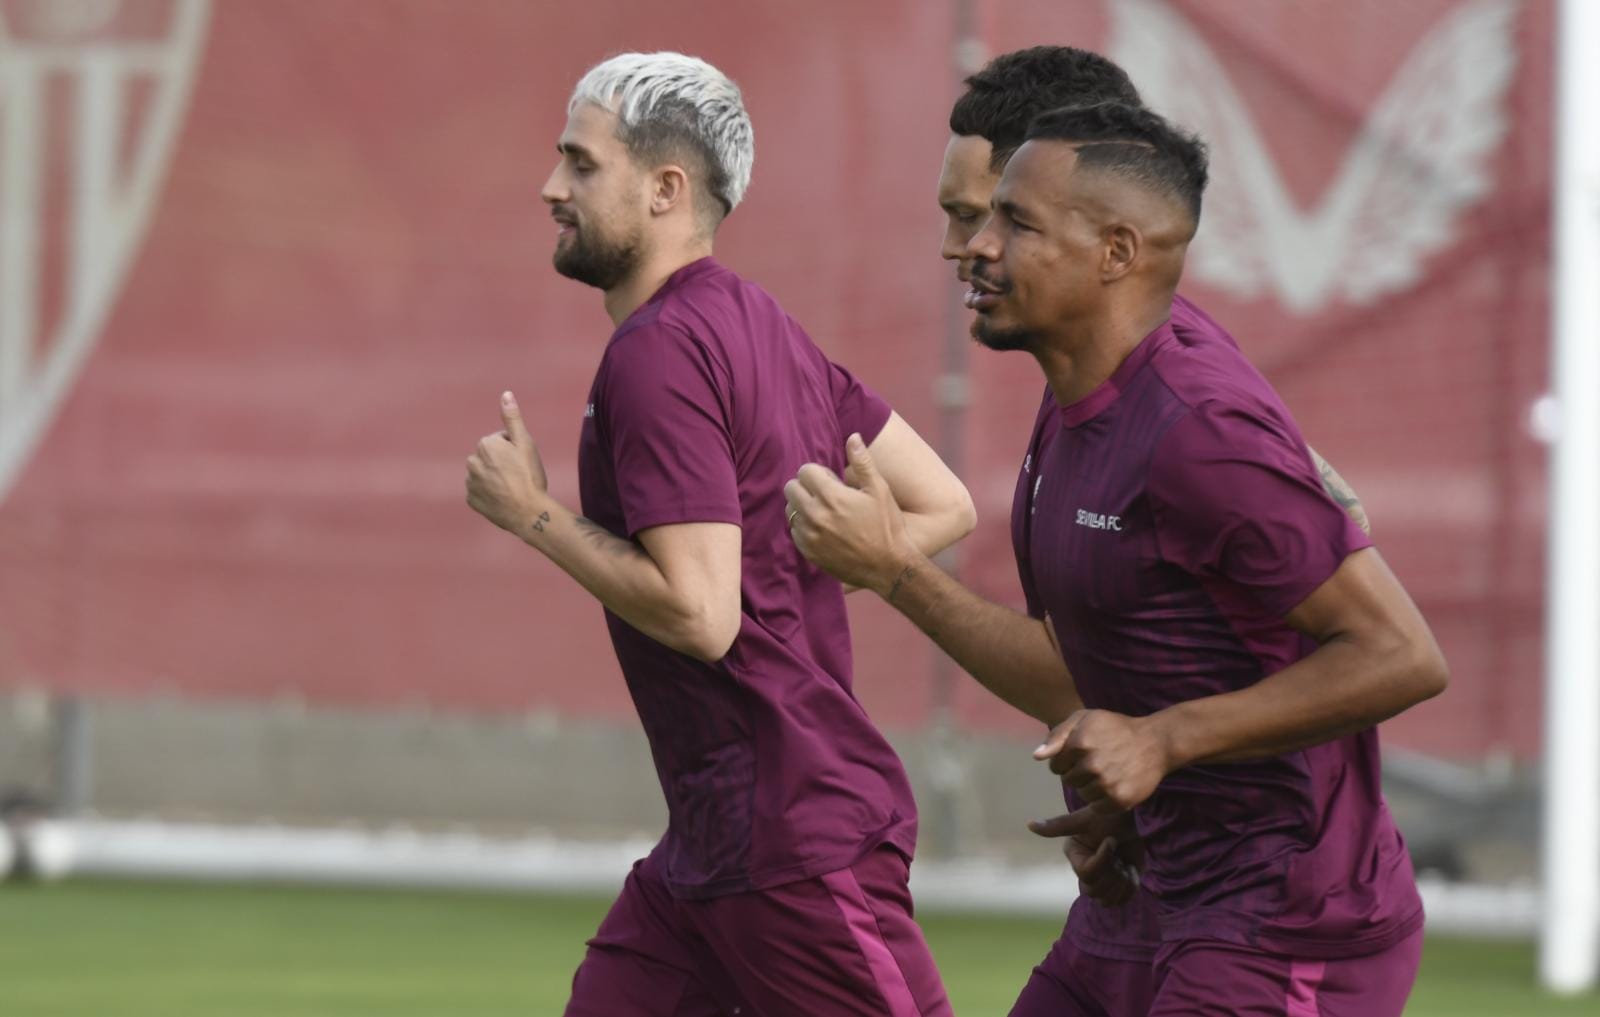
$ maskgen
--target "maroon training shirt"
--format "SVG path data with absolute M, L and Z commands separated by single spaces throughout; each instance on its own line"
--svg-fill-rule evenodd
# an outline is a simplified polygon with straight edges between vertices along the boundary
M 1152 961 L 1161 945 L 1157 901 L 1141 886 L 1126 904 L 1110 907 L 1082 895 L 1074 901 L 1062 935 L 1084 953 L 1113 960 Z M 1024 460 L 1013 502 L 1011 522 L 1013 546 L 1029 614 L 1035 618 L 1045 618 L 1045 609 L 1034 586 L 1029 565 L 1029 519 L 1032 507 L 1033 465 L 1060 432 L 1059 410 L 1050 387 L 1046 385 Z M 1170 321 L 1175 335 L 1184 346 L 1218 343 L 1237 350 L 1235 338 L 1196 306 L 1180 295 L 1175 297 Z M 1080 808 L 1085 803 L 1069 790 L 1064 793 L 1069 810 Z
M 1105 384 L 1069 408 L 1044 407 L 1020 491 L 1026 510 L 1015 517 L 1020 569 L 1034 614 L 1048 612 L 1085 705 L 1139 717 L 1181 701 L 1245 687 L 1303 658 L 1316 646 L 1281 620 L 1368 540 L 1325 494 L 1299 431 L 1271 388 L 1230 342 L 1181 341 L 1169 324 L 1146 337 Z M 1160 933 L 1164 940 L 1217 939 L 1308 957 L 1354 956 L 1383 949 L 1417 929 L 1423 917 L 1408 858 L 1380 793 L 1377 733 L 1369 731 L 1301 751 L 1245 763 L 1194 766 L 1172 774 L 1134 814 L 1148 853 L 1145 885 L 1160 903 Z M 1085 913 L 1081 921 L 1134 948 L 1150 929 L 1139 914 Z M 1192 314 L 1175 310 L 1174 325 Z
M 773 886 L 845 868 L 885 841 L 911 855 L 916 837 L 915 806 L 902 765 L 854 697 L 848 624 L 841 585 L 801 557 L 788 532 L 783 485 L 808 461 L 843 472 L 845 439 L 856 431 L 870 444 L 890 417 L 889 406 L 826 357 L 766 292 L 707 257 L 679 270 L 612 334 L 595 378 L 581 440 L 579 466 L 583 514 L 609 531 L 628 540 L 649 527 L 690 522 L 727 522 L 742 527 L 741 629 L 727 657 L 710 665 L 669 649 L 606 612 L 618 660 L 646 732 L 669 811 L 669 827 L 652 855 L 671 891 L 682 898 L 707 897 Z

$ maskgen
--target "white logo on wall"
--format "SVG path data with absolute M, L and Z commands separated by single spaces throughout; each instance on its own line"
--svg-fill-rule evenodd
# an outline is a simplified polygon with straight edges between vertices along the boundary
M 206 0 L 0 0 L 0 501 L 5 496 L 46 431 L 92 349 L 147 226 L 188 99 L 206 24 Z M 47 288 L 56 287 L 58 305 L 47 315 Z M 47 250 L 60 260 L 53 279 L 47 268 Z M 65 155 L 53 164 L 52 145 Z M 46 172 L 58 165 L 59 182 Z
M 1407 57 L 1368 118 L 1317 208 L 1302 213 L 1288 192 L 1246 106 L 1201 35 L 1160 0 L 1116 0 L 1108 5 L 1112 21 L 1110 56 L 1128 71 L 1149 105 L 1201 134 L 1211 147 L 1211 180 L 1205 196 L 1202 224 L 1187 262 L 1191 277 L 1245 298 L 1271 291 L 1290 311 L 1309 315 L 1337 297 L 1362 305 L 1413 285 L 1422 276 L 1423 260 L 1449 242 L 1462 213 L 1492 189 L 1488 161 L 1508 127 L 1504 100 L 1515 66 L 1512 0 L 1472 0 L 1442 19 Z

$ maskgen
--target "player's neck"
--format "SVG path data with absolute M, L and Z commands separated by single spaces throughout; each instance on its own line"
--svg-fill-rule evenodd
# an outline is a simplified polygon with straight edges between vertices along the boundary
M 712 244 L 709 238 L 672 246 L 667 250 L 646 257 L 630 276 L 604 294 L 604 307 L 615 325 L 621 325 L 631 314 L 652 297 L 673 274 L 685 266 L 712 254 Z
M 1113 310 L 1101 316 L 1075 323 L 1036 346 L 1033 351 L 1059 406 L 1070 406 L 1086 397 L 1110 378 L 1143 339 L 1170 318 L 1170 304 L 1159 308 L 1148 305 L 1132 313 L 1119 313 Z

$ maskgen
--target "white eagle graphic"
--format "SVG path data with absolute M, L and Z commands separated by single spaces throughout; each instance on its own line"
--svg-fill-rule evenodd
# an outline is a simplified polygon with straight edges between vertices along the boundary
M 1201 35 L 1160 0 L 1117 0 L 1109 4 L 1111 23 L 1110 55 L 1128 71 L 1148 105 L 1200 134 L 1211 147 L 1211 180 L 1206 193 L 1201 227 L 1189 255 L 1188 270 L 1195 279 L 1248 299 L 1269 291 L 1292 313 L 1310 315 L 1336 298 L 1363 305 L 1411 286 L 1421 277 L 1425 259 L 1448 243 L 1464 211 L 1491 191 L 1489 159 L 1508 129 L 1504 100 L 1516 62 L 1512 31 L 1515 0 L 1471 0 L 1440 21 L 1407 57 L 1363 127 L 1319 206 L 1303 213 L 1288 192 L 1246 106 Z

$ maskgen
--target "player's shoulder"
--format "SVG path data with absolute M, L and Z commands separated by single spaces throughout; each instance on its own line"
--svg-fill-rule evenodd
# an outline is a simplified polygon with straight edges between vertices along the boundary
M 1188 346 L 1220 344 L 1237 349 L 1238 343 L 1231 333 L 1199 306 L 1180 294 L 1174 294 L 1170 321 L 1175 336 L 1181 344 Z
M 712 258 L 707 257 L 684 268 L 670 281 L 658 304 L 660 317 L 664 321 L 692 332 L 723 319 L 766 310 L 767 306 L 776 307 L 776 302 L 762 287 Z
M 1195 441 L 1227 444 L 1263 441 L 1273 445 L 1296 446 L 1304 444 L 1296 422 L 1272 386 L 1238 348 L 1216 343 L 1192 346 L 1169 342 L 1153 357 L 1152 366 L 1177 406 L 1172 416 L 1166 446 Z
M 736 300 L 741 290 L 749 285 L 739 274 L 709 256 L 681 268 L 664 285 L 658 303 L 662 314 L 670 318 L 679 316 L 698 306 L 713 305 L 728 301 Z
M 1282 405 L 1269 383 L 1236 346 L 1222 343 L 1187 345 L 1181 342 L 1166 342 L 1152 355 L 1151 366 L 1173 398 L 1193 411 L 1204 407 L 1213 410 L 1225 408 L 1241 411 L 1281 412 Z
M 711 346 L 720 333 L 726 331 L 731 308 L 738 303 L 744 283 L 738 275 L 707 256 L 676 271 L 653 296 L 632 313 L 612 334 L 610 348 L 638 346 L 658 339 L 663 346 Z
M 691 267 L 694 275 L 682 285 L 676 286 L 659 301 L 658 320 L 662 326 L 674 328 L 712 349 L 728 352 L 757 343 L 769 333 L 793 331 L 799 327 L 765 288 L 708 257 Z
M 670 355 L 675 351 L 688 351 L 697 344 L 692 331 L 681 322 L 665 314 L 666 306 L 664 301 L 654 301 L 641 307 L 614 331 L 607 345 L 602 361 L 604 366 L 631 361 L 642 356 L 651 358 Z
M 652 302 L 640 308 L 613 333 L 602 355 L 597 374 L 597 385 L 604 389 L 633 389 L 654 387 L 666 379 L 694 375 L 723 379 L 728 375 L 727 357 L 707 328 L 693 328 L 689 323 L 666 314 L 667 306 L 665 300 Z

